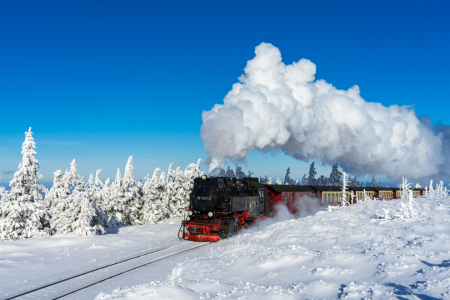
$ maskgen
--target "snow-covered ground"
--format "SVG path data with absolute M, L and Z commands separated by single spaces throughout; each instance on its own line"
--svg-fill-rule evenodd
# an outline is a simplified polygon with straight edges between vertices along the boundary
M 313 216 L 276 222 L 270 220 L 256 228 L 232 238 L 229 244 L 209 250 L 198 251 L 197 257 L 180 263 L 165 280 L 119 290 L 108 294 L 100 294 L 96 299 L 149 299 L 151 295 L 156 299 L 348 299 L 435 299 L 450 298 L 450 199 L 425 199 L 416 199 L 417 207 L 410 208 L 402 205 L 400 200 L 366 202 L 339 210 L 320 212 Z M 414 209 L 420 214 L 414 217 Z
M 167 223 L 136 226 L 125 226 L 108 231 L 106 235 L 81 237 L 73 235 L 57 234 L 48 238 L 35 238 L 16 241 L 6 241 L 0 242 L 0 299 L 6 298 L 37 287 L 68 277 L 129 257 L 142 253 L 150 249 L 157 249 L 167 245 L 175 245 L 180 243 L 177 234 L 181 220 L 175 219 Z
M 165 260 L 126 274 L 75 294 L 69 299 L 293 299 L 450 299 L 450 198 L 428 199 L 416 199 L 417 206 L 401 205 L 407 201 L 371 201 L 333 211 L 320 211 L 316 215 L 295 219 L 281 211 L 277 219 L 268 220 L 253 228 L 230 239 Z M 17 293 L 24 289 L 98 266 L 108 262 L 166 244 L 177 243 L 178 219 L 171 224 L 146 225 L 122 227 L 118 231 L 105 236 L 83 237 L 64 235 L 0 243 L 0 298 Z

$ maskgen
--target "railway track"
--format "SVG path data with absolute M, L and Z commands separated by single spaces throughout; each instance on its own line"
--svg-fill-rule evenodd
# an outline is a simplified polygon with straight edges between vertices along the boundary
M 183 242 L 181 243 L 171 244 L 164 247 L 149 250 L 143 253 L 117 261 L 115 261 L 109 264 L 65 278 L 29 290 L 3 299 L 3 300 L 22 299 L 60 299 L 72 294 L 113 278 L 170 257 L 202 247 L 211 244 L 208 242 Z

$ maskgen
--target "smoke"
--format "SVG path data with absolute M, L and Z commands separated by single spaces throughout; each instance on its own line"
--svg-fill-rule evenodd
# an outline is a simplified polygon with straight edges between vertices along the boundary
M 294 203 L 294 211 L 292 214 L 285 205 L 280 204 L 275 206 L 274 211 L 270 218 L 265 219 L 257 222 L 248 229 L 248 232 L 257 231 L 261 230 L 275 223 L 285 221 L 311 216 L 315 215 L 318 211 L 326 211 L 327 207 L 319 205 L 319 200 L 315 197 L 312 198 L 308 196 L 304 195 L 296 195 Z
M 412 107 L 394 105 L 386 107 L 379 103 L 367 102 L 360 96 L 359 87 L 355 85 L 347 90 L 339 90 L 323 80 L 315 80 L 316 65 L 305 58 L 287 65 L 283 63 L 279 49 L 269 43 L 261 43 L 255 50 L 255 57 L 247 63 L 243 74 L 225 97 L 222 104 L 217 104 L 209 111 L 203 111 L 202 118 L 201 136 L 208 156 L 206 162 L 209 166 L 209 173 L 223 166 L 226 159 L 242 162 L 250 151 L 255 149 L 266 152 L 274 150 L 279 150 L 299 160 L 320 159 L 323 163 L 331 164 L 335 161 L 340 161 L 343 168 L 349 173 L 360 176 L 367 174 L 379 174 L 386 175 L 395 180 L 406 174 L 409 178 L 417 178 L 439 174 L 449 174 L 443 167 L 447 160 L 443 147 L 450 148 L 450 129 L 433 127 L 432 122 L 420 121 Z
M 318 205 L 320 200 L 316 198 L 317 197 L 312 198 L 306 195 L 296 195 L 296 198 L 294 203 L 295 207 L 295 216 L 298 218 L 314 215 L 319 211 L 326 211 L 327 207 Z

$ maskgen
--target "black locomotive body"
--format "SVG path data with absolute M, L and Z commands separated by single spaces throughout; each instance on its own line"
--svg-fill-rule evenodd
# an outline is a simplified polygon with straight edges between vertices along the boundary
M 194 179 L 194 186 L 190 196 L 190 205 L 187 218 L 183 222 L 182 226 L 184 239 L 198 241 L 216 241 L 220 238 L 227 237 L 236 233 L 241 229 L 249 226 L 252 222 L 266 217 L 268 206 L 265 187 L 257 181 L 257 178 L 245 178 L 241 179 L 221 177 L 208 178 L 205 176 Z

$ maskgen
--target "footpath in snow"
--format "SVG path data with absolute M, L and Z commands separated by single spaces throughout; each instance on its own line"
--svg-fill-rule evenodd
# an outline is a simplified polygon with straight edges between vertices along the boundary
M 450 299 L 450 200 L 446 198 L 431 199 L 422 198 L 414 200 L 417 204 L 408 205 L 405 200 L 381 201 L 370 201 L 333 211 L 319 211 L 316 215 L 303 218 L 280 221 L 274 219 L 265 221 L 258 226 L 234 237 L 222 247 L 213 246 L 198 252 L 196 256 L 178 264 L 163 281 L 155 281 L 129 288 L 121 288 L 111 293 L 100 293 L 96 299 L 324 299 Z M 282 212 L 277 218 L 283 218 Z

